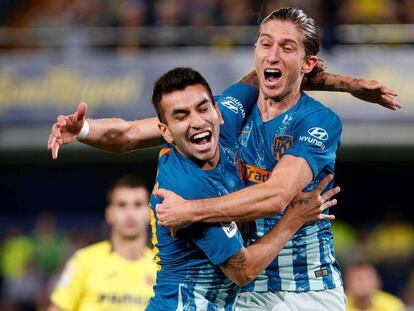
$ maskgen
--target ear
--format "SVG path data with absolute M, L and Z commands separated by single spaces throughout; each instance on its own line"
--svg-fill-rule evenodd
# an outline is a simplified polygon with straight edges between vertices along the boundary
M 172 144 L 173 142 L 173 137 L 167 125 L 161 122 L 159 124 L 158 122 L 158 127 L 165 141 L 167 141 L 167 143 Z
M 221 125 L 223 125 L 224 124 L 224 120 L 223 120 L 221 112 L 217 103 L 214 103 L 214 108 L 216 111 L 218 115 L 219 123 Z
M 311 72 L 316 65 L 318 61 L 318 57 L 314 55 L 306 57 L 303 63 L 302 67 L 302 71 L 305 75 L 306 74 L 310 72 Z
M 145 218 L 148 224 L 150 223 L 151 219 L 151 209 L 149 205 L 148 206 L 146 209 L 147 211 L 145 214 Z
M 111 225 L 112 221 L 112 216 L 110 205 L 108 205 L 105 210 L 105 219 L 107 223 L 107 224 Z

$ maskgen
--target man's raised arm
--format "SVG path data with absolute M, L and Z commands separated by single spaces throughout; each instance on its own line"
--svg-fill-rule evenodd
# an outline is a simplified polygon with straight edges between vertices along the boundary
M 304 90 L 319 91 L 346 92 L 359 99 L 365 101 L 378 104 L 391 110 L 396 110 L 402 108 L 396 97 L 399 95 L 394 91 L 386 87 L 376 80 L 370 80 L 328 73 L 318 64 L 319 68 L 313 76 L 305 76 L 301 86 Z
M 84 143 L 99 149 L 117 153 L 130 151 L 136 149 L 141 149 L 159 145 L 164 142 L 158 128 L 158 119 L 154 118 L 132 121 L 127 121 L 118 118 L 102 119 L 86 119 L 87 106 L 86 103 L 80 103 L 74 114 L 65 116 L 59 115 L 56 122 L 53 126 L 48 142 L 48 149 L 51 150 L 53 159 L 57 159 L 59 149 L 62 145 L 71 143 L 76 139 Z
M 164 142 L 158 129 L 158 119 L 154 118 L 132 121 L 128 121 L 118 118 L 87 120 L 87 126 L 84 127 L 87 108 L 86 103 L 80 103 L 75 113 L 67 116 L 59 115 L 56 122 L 53 126 L 48 142 L 48 149 L 52 151 L 52 156 L 55 160 L 58 156 L 59 149 L 63 144 L 68 144 L 74 141 L 82 130 L 81 138 L 81 142 L 102 150 L 120 153 L 145 148 L 162 144 Z M 321 67 L 314 76 L 304 78 L 302 88 L 306 90 L 313 90 L 347 92 L 362 100 L 378 104 L 394 111 L 402 107 L 396 99 L 397 94 L 377 81 L 372 80 L 360 79 L 328 73 Z M 258 81 L 254 70 L 240 80 L 240 82 L 252 85 L 254 87 L 258 88 Z

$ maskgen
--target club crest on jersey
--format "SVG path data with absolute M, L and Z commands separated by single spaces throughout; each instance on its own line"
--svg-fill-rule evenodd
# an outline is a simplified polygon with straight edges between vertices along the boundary
M 274 141 L 273 144 L 273 153 L 277 161 L 279 161 L 286 151 L 288 149 L 292 146 L 293 142 L 293 137 L 289 135 L 275 135 Z

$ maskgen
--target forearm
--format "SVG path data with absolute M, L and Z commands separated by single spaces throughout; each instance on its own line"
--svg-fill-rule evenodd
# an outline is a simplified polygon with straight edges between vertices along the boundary
M 250 72 L 242 78 L 241 79 L 239 82 L 242 83 L 247 84 L 259 90 L 259 82 L 256 71 L 254 70 L 253 70 Z
M 304 84 L 304 88 L 308 90 L 321 91 L 346 92 L 351 92 L 354 88 L 358 80 L 358 79 L 352 77 L 333 74 L 323 71 L 311 79 L 310 79 Z
M 287 213 L 277 224 L 272 230 L 248 247 L 243 249 L 237 254 L 231 258 L 223 265 L 222 269 L 227 276 L 239 285 L 243 285 L 249 282 L 258 276 L 274 259 L 279 253 L 284 246 L 300 228 L 303 224 L 292 214 Z
M 127 152 L 136 149 L 141 149 L 159 145 L 164 142 L 159 131 L 157 125 L 159 121 L 155 118 L 133 121 L 126 121 L 122 119 L 114 118 L 109 119 L 87 119 L 90 129 L 86 138 L 82 139 L 82 142 L 96 148 L 116 153 Z
M 283 211 L 289 202 L 284 190 L 272 187 L 270 185 L 262 184 L 256 186 L 247 188 L 237 192 L 221 197 L 201 200 L 187 201 L 190 206 L 188 210 L 192 212 L 192 218 L 193 222 L 207 222 L 211 223 L 233 221 L 248 221 L 260 218 L 268 217 L 276 215 Z

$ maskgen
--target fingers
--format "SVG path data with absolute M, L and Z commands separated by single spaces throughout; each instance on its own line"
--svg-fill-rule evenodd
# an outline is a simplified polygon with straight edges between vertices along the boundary
M 153 189 L 153 194 L 156 196 L 161 197 L 163 200 L 167 194 L 168 196 L 168 194 L 170 191 L 163 189 L 155 189 L 154 191 Z
M 48 140 L 47 146 L 48 150 L 51 150 L 53 143 L 55 139 L 54 135 L 52 134 L 50 134 Z
M 54 142 L 59 136 L 60 138 L 60 131 L 59 131 L 57 123 L 55 123 L 52 127 L 52 131 L 50 135 L 49 136 L 48 143 L 48 147 L 49 151 L 51 149 Z
M 85 102 L 81 102 L 78 106 L 76 112 L 74 114 L 74 118 L 76 121 L 80 121 L 84 120 L 85 117 L 87 112 L 87 104 Z
M 58 157 L 58 154 L 60 146 L 57 142 L 53 144 L 52 149 L 52 157 L 55 161 Z
M 396 96 L 385 94 L 381 94 L 379 102 L 379 104 L 389 109 L 394 110 L 400 109 L 402 107 L 401 105 L 395 97 Z
M 177 234 L 177 230 L 173 228 L 170 228 L 170 233 L 172 238 L 175 238 Z
M 330 174 L 328 175 L 320 181 L 317 187 L 316 187 L 319 191 L 320 192 L 321 192 L 327 187 L 329 183 L 333 180 L 334 176 L 333 174 Z
M 322 202 L 325 202 L 329 200 L 334 196 L 340 192 L 341 190 L 339 186 L 337 186 L 333 188 L 326 192 L 322 195 L 321 196 Z
M 335 219 L 335 215 L 332 215 L 320 214 L 318 218 L 320 219 L 318 220 L 326 220 L 333 221 Z
M 398 96 L 398 94 L 394 91 L 384 86 L 382 86 L 381 91 L 384 94 L 388 94 L 394 96 Z
M 63 116 L 64 115 L 59 115 L 57 118 L 57 123 L 58 127 L 63 127 L 67 125 L 67 117 Z
M 322 212 L 329 208 L 330 208 L 336 205 L 337 204 L 337 200 L 335 199 L 331 200 L 330 200 L 322 204 L 319 208 L 320 212 Z

